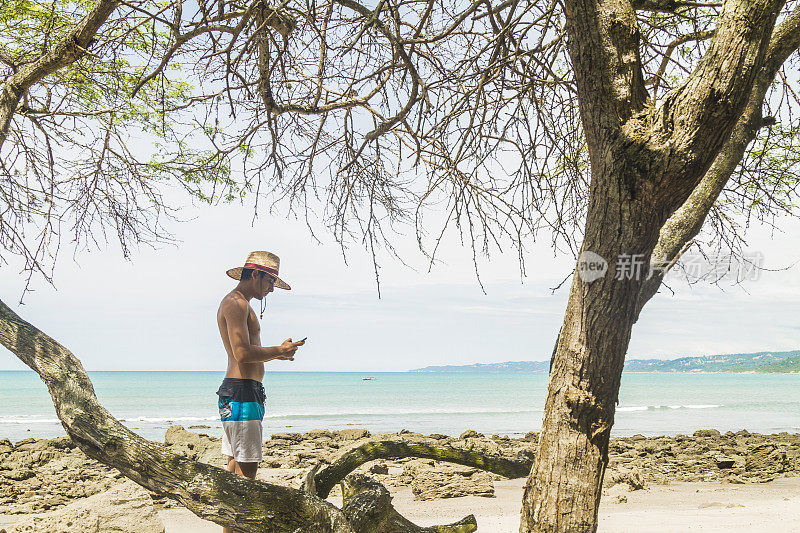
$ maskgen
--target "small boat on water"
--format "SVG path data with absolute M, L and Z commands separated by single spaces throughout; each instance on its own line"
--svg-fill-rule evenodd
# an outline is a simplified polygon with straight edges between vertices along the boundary
M 374 380 L 377 378 L 375 377 L 365 377 L 363 378 L 361 379 L 366 381 L 369 380 Z

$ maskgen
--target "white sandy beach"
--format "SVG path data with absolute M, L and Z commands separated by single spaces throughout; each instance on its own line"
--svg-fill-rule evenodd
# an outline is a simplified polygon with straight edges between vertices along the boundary
M 615 503 L 617 496 L 607 496 L 601 504 L 599 532 L 622 533 L 675 532 L 693 531 L 712 532 L 745 532 L 749 531 L 788 532 L 800 531 L 800 478 L 783 478 L 768 483 L 739 485 L 726 483 L 676 482 L 666 485 L 654 485 L 647 489 L 623 493 L 627 498 L 627 503 Z M 403 488 L 393 493 L 393 503 L 400 512 L 419 525 L 432 525 L 455 521 L 470 513 L 475 514 L 480 531 L 495 533 L 514 533 L 518 531 L 520 505 L 524 480 L 495 481 L 496 497 L 488 498 L 470 496 L 434 501 L 414 501 L 410 488 Z M 220 526 L 199 518 L 183 507 L 158 511 L 168 533 L 208 533 L 221 531 Z M 22 515 L 0 515 L 0 527 L 16 522 Z M 341 498 L 332 497 L 328 500 L 337 505 L 341 504 Z
M 731 532 L 764 531 L 772 533 L 800 531 L 800 478 L 785 478 L 762 484 L 699 483 L 674 482 L 668 485 L 654 485 L 644 490 L 625 492 L 627 503 L 615 503 L 616 496 L 607 496 L 601 504 L 599 532 L 622 533 L 675 532 L 693 531 L 712 532 Z M 520 507 L 524 480 L 495 481 L 496 498 L 470 496 L 434 501 L 414 501 L 410 487 L 393 492 L 393 502 L 398 511 L 419 525 L 432 525 L 453 522 L 472 512 L 476 517 L 480 531 L 494 533 L 514 533 L 518 531 Z M 163 509 L 159 512 L 168 533 L 207 533 L 221 531 L 220 526 L 197 517 L 184 508 Z M 341 498 L 331 497 L 328 501 L 341 506 Z

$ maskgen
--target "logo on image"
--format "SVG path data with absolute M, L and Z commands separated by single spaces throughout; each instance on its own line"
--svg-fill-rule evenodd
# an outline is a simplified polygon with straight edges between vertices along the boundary
M 585 282 L 589 283 L 605 276 L 608 269 L 608 263 L 603 257 L 591 251 L 583 251 L 579 256 L 577 265 L 579 277 Z

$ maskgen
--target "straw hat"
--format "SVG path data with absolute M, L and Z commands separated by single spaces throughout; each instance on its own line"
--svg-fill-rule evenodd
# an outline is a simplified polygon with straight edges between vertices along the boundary
M 276 278 L 274 286 L 282 289 L 291 290 L 290 286 L 278 277 L 280 259 L 276 255 L 266 251 L 255 251 L 250 253 L 243 267 L 239 267 L 233 268 L 227 271 L 227 275 L 236 280 L 241 280 L 242 269 L 246 268 L 265 272 Z

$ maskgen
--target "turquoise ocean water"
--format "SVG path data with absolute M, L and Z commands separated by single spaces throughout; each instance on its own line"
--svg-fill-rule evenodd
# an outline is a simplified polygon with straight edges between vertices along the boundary
M 267 372 L 264 381 L 267 399 L 264 433 L 357 427 L 376 432 L 408 430 L 424 433 L 458 434 L 469 428 L 483 433 L 518 436 L 540 427 L 547 377 L 545 373 L 404 373 Z M 613 433 L 617 435 L 659 435 L 690 434 L 699 428 L 767 433 L 800 432 L 800 375 L 625 373 Z M 99 399 L 114 416 L 146 438 L 162 441 L 166 427 L 173 424 L 211 426 L 197 431 L 219 436 L 220 432 L 215 392 L 225 373 L 221 372 L 89 372 Z M 0 371 L 0 438 L 52 437 L 66 434 L 57 418 L 45 385 L 34 372 Z M 361 378 L 370 376 L 377 379 L 366 381 Z

